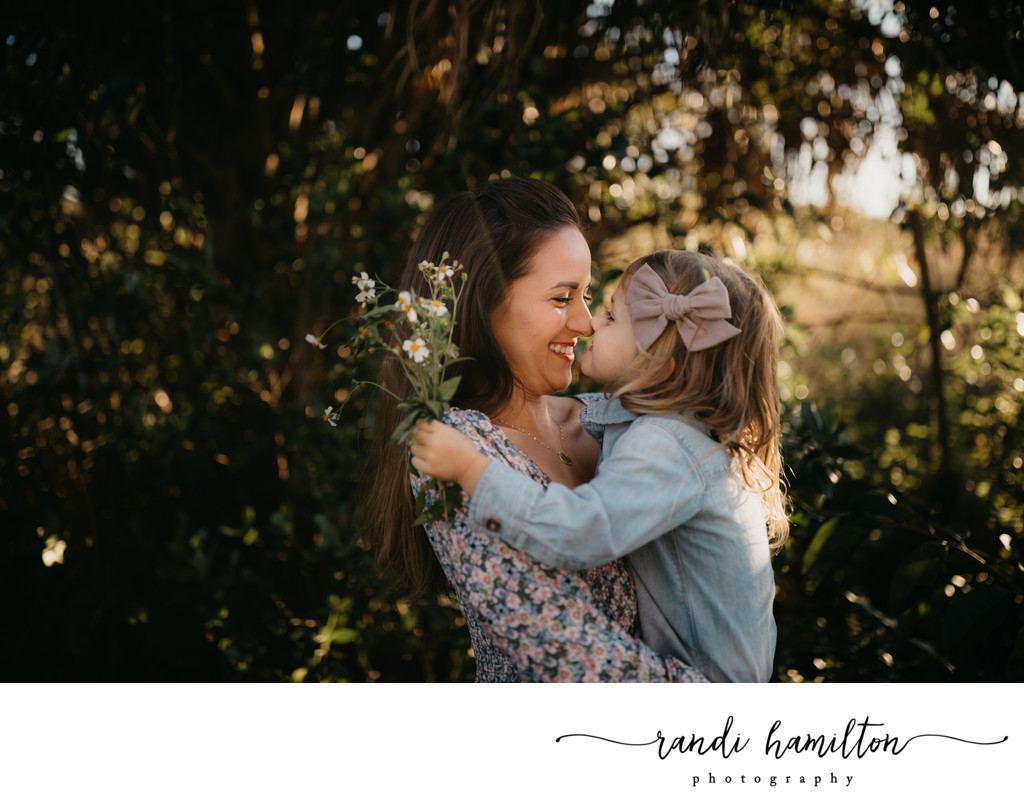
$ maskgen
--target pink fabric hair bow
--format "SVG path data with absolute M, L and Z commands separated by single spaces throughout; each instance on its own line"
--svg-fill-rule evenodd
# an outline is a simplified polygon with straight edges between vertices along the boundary
M 674 322 L 684 344 L 689 351 L 701 351 L 724 342 L 739 334 L 741 330 L 725 321 L 732 315 L 727 288 L 720 278 L 714 277 L 695 287 L 691 293 L 684 295 L 670 295 L 663 279 L 645 263 L 629 280 L 626 295 L 635 339 L 641 350 L 647 350 L 663 332 L 670 321 Z

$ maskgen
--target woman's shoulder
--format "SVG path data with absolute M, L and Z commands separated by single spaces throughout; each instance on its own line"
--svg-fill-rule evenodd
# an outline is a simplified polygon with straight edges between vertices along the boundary
M 458 430 L 469 437 L 476 443 L 486 441 L 489 437 L 493 437 L 497 429 L 488 417 L 481 411 L 470 409 L 452 408 L 446 412 L 443 419 L 444 423 Z
M 444 416 L 444 422 L 456 428 L 463 429 L 487 429 L 493 426 L 489 418 L 483 412 L 473 409 L 465 409 L 454 407 L 446 412 Z
M 489 456 L 495 456 L 501 454 L 500 447 L 505 438 L 504 434 L 495 426 L 487 415 L 480 411 L 471 409 L 452 408 L 446 412 L 443 419 L 445 423 L 458 430 L 471 439 L 477 449 Z
M 466 435 L 480 452 L 489 458 L 497 459 L 516 470 L 520 471 L 539 481 L 546 481 L 546 476 L 540 471 L 524 452 L 513 444 L 501 429 L 496 426 L 487 415 L 480 411 L 472 409 L 453 408 L 445 413 L 444 422 Z
M 596 393 L 583 393 L 572 395 L 562 395 L 544 396 L 549 410 L 556 421 L 563 424 L 573 424 L 577 421 L 580 414 L 591 402 L 597 401 L 603 398 L 602 394 Z
M 451 408 L 445 415 L 444 422 L 468 434 L 472 432 L 485 434 L 499 431 L 487 415 L 480 411 L 472 409 Z M 578 397 L 566 396 L 546 396 L 545 399 L 554 419 L 560 423 L 571 422 L 587 404 L 595 394 L 584 394 Z

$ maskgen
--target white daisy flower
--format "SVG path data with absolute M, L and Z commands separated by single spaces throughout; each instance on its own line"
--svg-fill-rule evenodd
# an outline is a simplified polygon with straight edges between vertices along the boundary
M 363 303 L 374 300 L 376 296 L 375 286 L 376 282 L 368 276 L 367 272 L 361 272 L 359 276 L 353 276 L 352 281 L 357 287 L 360 290 L 356 297 L 357 302 Z
M 422 363 L 428 357 L 430 353 L 425 343 L 421 339 L 415 338 L 404 340 L 402 347 L 415 362 Z
M 442 300 L 420 298 L 420 304 L 430 317 L 442 317 L 447 316 L 449 312 L 445 304 Z
M 313 335 L 308 332 L 305 337 L 305 341 L 321 349 L 324 349 L 328 346 L 319 339 Z
M 335 412 L 333 406 L 330 406 L 325 409 L 323 419 L 333 427 L 337 427 L 340 417 L 340 412 Z
M 407 316 L 410 322 L 414 323 L 418 321 L 418 315 L 414 307 L 412 292 L 404 291 L 398 294 L 398 302 L 395 307 L 404 312 Z

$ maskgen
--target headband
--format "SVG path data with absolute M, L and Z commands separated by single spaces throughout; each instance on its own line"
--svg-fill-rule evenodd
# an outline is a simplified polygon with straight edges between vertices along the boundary
M 629 308 L 633 331 L 638 347 L 646 351 L 668 326 L 669 321 L 673 321 L 684 344 L 689 351 L 701 351 L 724 342 L 739 334 L 740 330 L 726 321 L 731 315 L 728 290 L 719 277 L 713 277 L 694 288 L 690 294 L 682 295 L 670 294 L 662 278 L 646 262 L 629 280 L 626 295 L 626 303 Z

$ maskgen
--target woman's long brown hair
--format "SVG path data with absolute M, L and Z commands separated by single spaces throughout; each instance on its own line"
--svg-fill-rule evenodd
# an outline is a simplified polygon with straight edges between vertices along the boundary
M 546 240 L 567 227 L 582 229 L 578 215 L 570 200 L 554 186 L 540 180 L 511 178 L 498 180 L 442 199 L 430 213 L 408 255 L 398 286 L 420 296 L 429 294 L 417 264 L 424 260 L 440 263 L 443 252 L 462 263 L 467 274 L 456 318 L 454 340 L 461 354 L 472 359 L 455 366 L 462 378 L 453 405 L 488 412 L 513 393 L 514 374 L 498 345 L 491 328 L 491 313 L 504 299 L 511 283 L 528 273 L 531 260 Z M 391 443 L 389 438 L 403 416 L 394 397 L 383 392 L 379 397 L 368 468 L 360 498 L 362 536 L 373 548 L 379 569 L 389 571 L 411 599 L 446 590 L 446 580 L 422 527 L 413 527 L 415 516 L 409 473 L 408 447 Z M 392 359 L 382 363 L 378 383 L 402 399 L 411 392 L 398 364 Z

